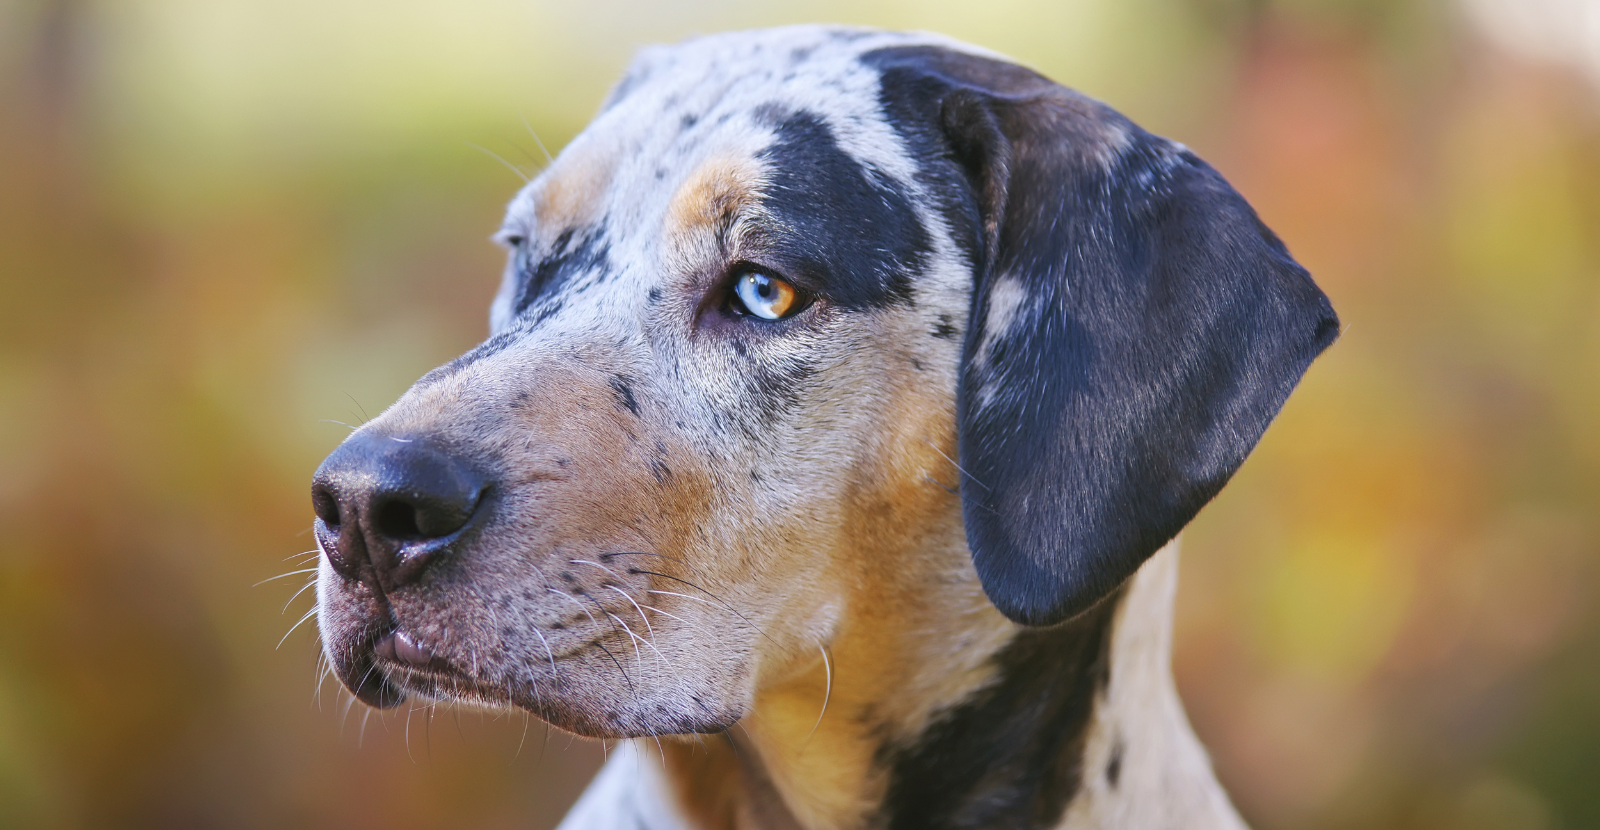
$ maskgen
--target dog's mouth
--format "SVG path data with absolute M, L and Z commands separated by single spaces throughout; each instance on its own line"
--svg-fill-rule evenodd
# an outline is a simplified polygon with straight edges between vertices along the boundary
M 393 708 L 412 696 L 435 700 L 451 699 L 492 704 L 509 702 L 507 693 L 479 681 L 472 674 L 436 653 L 412 633 L 397 627 L 347 651 L 348 659 L 335 661 L 335 667 L 345 685 L 364 703 L 380 709 Z
M 513 695 L 505 689 L 484 681 L 472 672 L 437 654 L 413 634 L 402 628 L 396 628 L 378 639 L 370 648 L 374 672 L 382 675 L 385 683 L 401 697 L 412 696 L 435 701 L 444 700 L 500 706 L 514 703 Z

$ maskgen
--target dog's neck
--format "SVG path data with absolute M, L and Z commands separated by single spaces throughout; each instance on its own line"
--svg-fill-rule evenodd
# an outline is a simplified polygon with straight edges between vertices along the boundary
M 728 737 L 692 742 L 638 742 L 633 751 L 665 756 L 663 764 L 636 764 L 653 782 L 635 782 L 681 807 L 684 828 L 933 828 L 1242 827 L 1182 711 L 1169 670 L 1177 555 L 1175 543 L 1154 556 L 1123 589 L 1071 622 L 1043 630 L 1013 626 L 967 590 L 930 591 L 927 608 L 944 616 L 939 627 L 918 626 L 915 619 L 884 627 L 872 619 L 839 632 L 828 663 L 762 692 L 749 716 Z

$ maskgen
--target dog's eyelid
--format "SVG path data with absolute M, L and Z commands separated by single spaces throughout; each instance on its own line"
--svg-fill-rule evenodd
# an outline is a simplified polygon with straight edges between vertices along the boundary
M 521 247 L 527 238 L 526 234 L 519 230 L 507 228 L 498 231 L 491 235 L 490 240 L 503 248 L 514 249 Z

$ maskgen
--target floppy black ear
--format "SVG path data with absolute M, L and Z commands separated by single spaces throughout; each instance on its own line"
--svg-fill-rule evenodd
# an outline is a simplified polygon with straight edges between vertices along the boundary
M 1012 620 L 1043 626 L 1077 615 L 1113 590 L 1185 525 L 1242 463 L 1312 360 L 1337 337 L 1338 321 L 1325 296 L 1237 192 L 1189 150 L 1146 132 L 1110 109 L 1020 67 L 941 48 L 915 46 L 871 53 L 866 62 L 882 71 L 884 109 L 925 157 L 925 181 L 961 193 L 944 206 L 945 216 L 970 243 L 976 272 L 958 392 L 958 427 L 965 533 L 984 587 L 994 604 Z

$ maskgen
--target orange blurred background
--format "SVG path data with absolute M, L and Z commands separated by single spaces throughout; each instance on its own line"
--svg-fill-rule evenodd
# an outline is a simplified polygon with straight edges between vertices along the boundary
M 514 717 L 422 711 L 367 718 L 330 682 L 317 693 L 314 620 L 278 641 L 312 604 L 298 576 L 265 583 L 310 548 L 309 474 L 346 428 L 387 405 L 417 376 L 480 340 L 501 262 L 487 238 L 519 180 L 489 153 L 532 172 L 544 160 L 529 128 L 554 152 L 581 128 L 636 46 L 720 29 L 816 20 L 938 30 L 1007 53 L 1193 147 L 1231 179 L 1318 278 L 1348 326 L 1342 340 L 1316 364 L 1251 461 L 1187 534 L 1175 670 L 1194 722 L 1242 811 L 1257 828 L 1576 828 L 1600 826 L 1600 562 L 1600 4 L 1592 0 L 1005 0 L 987 3 L 800 0 L 769 8 L 726 0 L 430 3 L 419 0 L 0 0 L 0 825 L 9 828 L 499 828 L 552 826 L 598 762 L 601 749 Z

